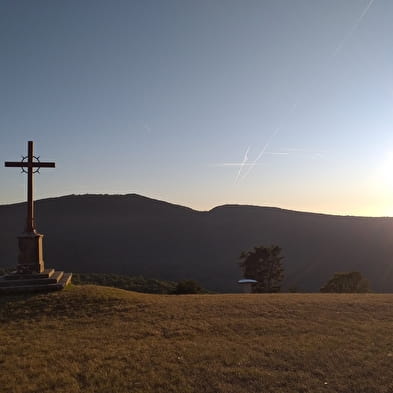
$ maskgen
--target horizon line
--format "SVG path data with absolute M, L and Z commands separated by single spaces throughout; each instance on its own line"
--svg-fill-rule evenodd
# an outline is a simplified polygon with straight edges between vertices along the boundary
M 330 216 L 364 218 L 393 218 L 392 216 L 384 216 L 358 215 L 338 213 L 332 213 L 315 211 L 303 210 L 270 205 L 261 205 L 250 203 L 240 203 L 232 202 L 216 205 L 209 209 L 199 209 L 191 207 L 179 202 L 170 202 L 166 200 L 158 198 L 130 192 L 131 193 L 76 193 L 45 197 L 37 199 L 33 202 L 37 202 L 52 199 L 57 199 L 71 197 L 96 196 L 107 196 L 111 197 L 122 196 L 137 196 L 148 199 L 166 203 L 172 205 L 174 205 L 200 212 L 209 212 L 217 208 L 229 206 L 236 207 L 245 207 L 268 208 L 299 213 Z M 0 202 L 0 207 L 10 206 L 20 204 L 25 204 L 28 202 L 24 201 L 6 202 Z

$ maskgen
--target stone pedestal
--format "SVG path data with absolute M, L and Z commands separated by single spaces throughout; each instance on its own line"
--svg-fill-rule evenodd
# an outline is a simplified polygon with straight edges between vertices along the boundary
M 71 283 L 72 273 L 66 273 L 52 269 L 44 269 L 42 235 L 34 231 L 24 233 L 18 237 L 19 249 L 18 262 L 16 271 L 0 277 L 0 295 L 7 294 L 35 292 L 45 292 L 61 290 Z
M 43 249 L 42 244 L 43 235 L 36 233 L 25 233 L 18 237 L 19 251 L 18 258 L 17 273 L 21 274 L 42 273 L 44 270 Z

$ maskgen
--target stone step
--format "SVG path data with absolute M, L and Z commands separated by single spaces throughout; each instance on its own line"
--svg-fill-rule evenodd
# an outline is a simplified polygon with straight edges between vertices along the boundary
M 42 278 L 38 275 L 37 278 L 33 278 L 25 279 L 25 277 L 22 278 L 18 280 L 15 279 L 11 280 L 7 279 L 3 280 L 0 280 L 0 287 L 24 286 L 31 285 L 42 285 L 55 284 L 59 282 L 63 275 L 63 271 L 56 271 L 52 274 L 51 274 L 50 278 Z
M 24 293 L 43 292 L 47 292 L 59 290 L 58 285 L 59 284 L 50 284 L 48 285 L 28 285 L 24 286 L 4 287 L 0 287 L 0 294 L 9 294 Z
M 72 273 L 64 273 L 59 281 L 57 285 L 59 288 L 57 289 L 63 289 L 68 285 L 71 283 L 72 275 Z
M 49 278 L 54 274 L 55 270 L 56 269 L 50 268 L 52 269 L 46 269 L 41 273 L 30 273 L 32 274 L 19 273 L 15 272 L 7 274 L 3 276 L 5 280 L 17 280 L 26 279 Z
M 48 279 L 43 283 L 37 282 L 42 280 L 37 278 L 33 283 L 21 285 L 5 286 L 0 286 L 0 294 L 26 293 L 29 292 L 46 292 L 60 290 L 65 288 L 71 281 L 72 273 L 64 273 L 61 271 L 57 271 L 52 275 L 55 277 Z M 17 283 L 17 280 L 12 282 Z M 1 277 L 0 281 L 2 281 Z

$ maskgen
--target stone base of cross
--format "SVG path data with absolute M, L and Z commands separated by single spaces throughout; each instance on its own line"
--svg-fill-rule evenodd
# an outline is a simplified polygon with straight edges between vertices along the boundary
M 33 272 L 41 273 L 45 270 L 44 266 L 43 253 L 43 246 L 42 242 L 44 236 L 40 234 L 36 233 L 24 233 L 18 237 L 19 251 L 18 258 L 17 273 L 22 274 L 26 273 L 29 274 Z

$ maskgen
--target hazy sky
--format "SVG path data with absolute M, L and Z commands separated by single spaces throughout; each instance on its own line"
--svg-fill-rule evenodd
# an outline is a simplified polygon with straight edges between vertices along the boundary
M 36 198 L 85 193 L 136 193 L 203 210 L 227 203 L 266 205 L 307 211 L 361 215 L 393 215 L 393 0 L 164 0 L 76 0 L 0 0 L 0 161 L 17 160 L 26 152 L 27 140 L 34 140 L 36 152 L 43 160 L 56 161 L 57 169 L 44 169 L 36 178 Z M 0 168 L 0 204 L 25 200 L 25 178 L 17 168 Z

